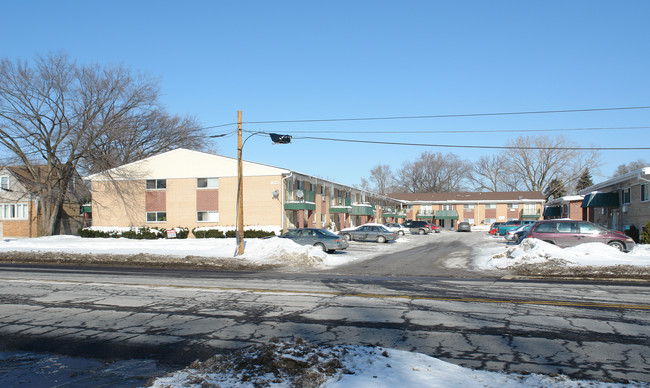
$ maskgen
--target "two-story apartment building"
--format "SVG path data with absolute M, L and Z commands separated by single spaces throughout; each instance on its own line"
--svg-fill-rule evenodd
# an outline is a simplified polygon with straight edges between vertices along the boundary
M 461 221 L 468 222 L 472 225 L 488 224 L 518 219 L 540 220 L 545 197 L 540 192 L 460 192 L 458 193 L 402 193 L 390 194 L 390 197 L 403 201 L 406 208 L 406 218 L 416 220 L 425 220 L 433 222 L 443 228 L 450 229 L 455 228 L 457 223 Z
M 86 177 L 92 183 L 93 226 L 143 226 L 169 228 L 181 226 L 192 229 L 196 227 L 234 227 L 237 223 L 237 190 L 238 184 L 237 159 L 184 149 L 177 149 Z M 278 231 L 294 227 L 321 227 L 336 230 L 369 222 L 385 222 L 405 218 L 400 201 L 341 184 L 287 169 L 243 161 L 243 208 L 244 226 L 251 228 L 257 226 L 270 227 Z

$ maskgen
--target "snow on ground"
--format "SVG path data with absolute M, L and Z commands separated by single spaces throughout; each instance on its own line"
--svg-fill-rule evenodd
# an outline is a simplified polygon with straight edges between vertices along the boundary
M 472 370 L 422 354 L 378 347 L 342 346 L 325 347 L 311 346 L 301 343 L 295 344 L 273 343 L 256 348 L 248 349 L 224 356 L 216 356 L 202 363 L 196 363 L 185 369 L 155 380 L 151 386 L 158 388 L 166 388 L 196 386 L 226 386 L 235 388 L 308 386 L 328 388 L 342 388 L 347 387 L 364 388 L 399 387 L 476 388 L 495 387 L 502 388 L 547 387 L 552 388 L 603 387 L 650 387 L 648 383 L 639 382 L 627 384 L 609 383 L 584 380 L 572 380 L 562 375 L 549 376 L 537 374 L 522 375 Z

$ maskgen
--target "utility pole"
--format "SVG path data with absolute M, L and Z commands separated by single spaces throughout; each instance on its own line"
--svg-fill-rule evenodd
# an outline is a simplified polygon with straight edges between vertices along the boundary
M 238 110 L 237 115 L 238 130 L 237 128 L 238 140 L 238 178 L 237 201 L 237 221 L 238 221 L 236 238 L 237 242 L 237 255 L 242 255 L 244 252 L 244 234 L 243 191 L 243 171 L 242 150 L 243 146 L 242 141 L 242 112 Z

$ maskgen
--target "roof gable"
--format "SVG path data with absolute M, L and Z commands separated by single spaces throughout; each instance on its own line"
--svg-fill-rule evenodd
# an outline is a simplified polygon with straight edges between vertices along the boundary
M 121 179 L 143 179 L 147 178 L 158 179 L 190 178 L 205 177 L 226 177 L 237 176 L 237 159 L 181 148 L 163 153 L 86 177 L 85 179 L 92 180 Z M 289 170 L 251 162 L 243 161 L 243 176 L 271 176 L 289 173 Z

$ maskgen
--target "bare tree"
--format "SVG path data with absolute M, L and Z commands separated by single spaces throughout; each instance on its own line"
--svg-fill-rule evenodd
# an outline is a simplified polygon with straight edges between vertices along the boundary
M 481 156 L 477 162 L 472 164 L 470 173 L 468 179 L 473 185 L 475 190 L 480 191 L 500 192 L 507 191 L 517 191 L 518 187 L 517 176 L 511 173 L 511 162 L 507 156 L 503 154 L 498 154 L 487 156 Z
M 129 139 L 147 139 L 148 146 L 167 139 L 162 139 L 169 133 L 160 133 L 156 137 L 156 122 L 176 121 L 163 112 L 158 103 L 158 87 L 155 81 L 145 76 L 135 74 L 123 67 L 104 67 L 97 65 L 80 66 L 61 53 L 37 58 L 32 66 L 25 61 L 0 60 L 0 147 L 26 168 L 30 179 L 35 182 L 41 218 L 40 232 L 47 235 L 55 233 L 69 183 L 78 167 L 84 166 L 89 172 L 126 160 L 130 157 L 115 151 L 125 143 L 129 143 Z M 132 146 L 131 151 L 136 149 L 143 155 L 150 151 L 162 149 L 158 144 L 151 148 Z M 93 155 L 103 148 L 110 157 L 101 154 Z M 93 159 L 101 160 L 102 166 L 95 166 Z M 143 130 L 148 133 L 132 133 Z M 107 147 L 107 143 L 113 144 L 113 148 Z
M 636 170 L 649 166 L 649 165 L 644 159 L 638 159 L 640 160 L 633 161 L 626 164 L 624 163 L 618 166 L 612 177 L 612 178 L 617 177 Z
M 509 149 L 506 154 L 510 162 L 509 173 L 518 179 L 525 190 L 534 191 L 543 191 L 555 178 L 564 187 L 574 187 L 586 168 L 593 170 L 597 168 L 599 163 L 599 155 L 596 151 L 582 150 L 576 150 L 577 145 L 562 136 L 554 137 L 541 136 L 535 137 L 522 136 L 508 143 Z
M 448 154 L 424 152 L 419 159 L 411 163 L 407 161 L 399 172 L 399 179 L 403 185 L 402 189 L 408 192 L 420 193 L 431 192 L 451 192 L 458 191 L 463 189 L 463 182 L 467 179 L 470 168 L 469 163 L 460 159 L 456 154 Z
M 374 184 L 373 190 L 380 194 L 386 194 L 390 192 L 393 192 L 396 185 L 395 177 L 391 168 L 389 165 L 381 165 L 381 164 L 372 168 L 370 172 L 371 174 L 368 180 Z

